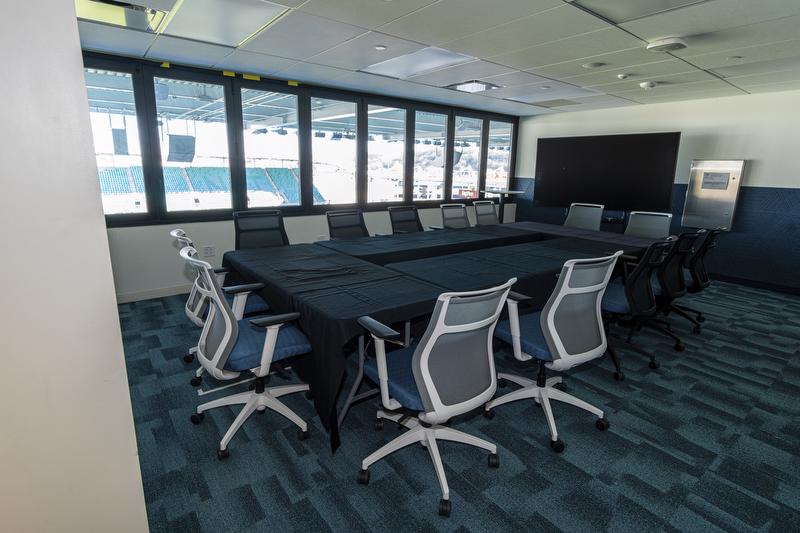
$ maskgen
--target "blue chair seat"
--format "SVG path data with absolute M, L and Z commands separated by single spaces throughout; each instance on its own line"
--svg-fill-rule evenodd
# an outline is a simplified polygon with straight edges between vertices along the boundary
M 541 316 L 541 312 L 537 312 L 519 316 L 520 328 L 520 343 L 523 352 L 531 356 L 544 361 L 552 361 L 553 359 L 542 331 L 540 322 Z M 509 319 L 497 323 L 494 335 L 508 344 L 512 344 L 512 337 L 510 323 Z
M 244 311 L 245 316 L 249 315 L 264 314 L 269 312 L 269 306 L 263 298 L 257 294 L 250 293 L 248 296 Z M 226 294 L 225 297 L 228 302 L 229 306 L 233 305 L 234 296 Z
M 631 312 L 628 300 L 625 291 L 624 286 L 620 280 L 616 280 L 608 284 L 602 300 L 602 310 L 608 312 L 618 314 L 628 314 Z
M 405 408 L 416 411 L 424 411 L 424 407 L 417 387 L 412 368 L 412 361 L 416 345 L 412 345 L 387 353 L 388 388 L 391 397 L 397 400 Z M 369 357 L 365 362 L 364 372 L 375 384 L 379 383 L 377 360 Z
M 258 367 L 261 363 L 261 357 L 267 328 L 253 326 L 246 318 L 238 322 L 239 330 L 237 341 L 226 362 L 224 369 L 230 371 L 240 372 Z M 284 324 L 280 329 L 273 355 L 272 362 L 279 361 L 294 356 L 310 352 L 312 348 L 307 337 L 295 326 L 291 324 Z

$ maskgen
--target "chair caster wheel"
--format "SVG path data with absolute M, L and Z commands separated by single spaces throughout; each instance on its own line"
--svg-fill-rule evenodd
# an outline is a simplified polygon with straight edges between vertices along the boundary
M 495 412 L 492 410 L 485 411 L 487 410 L 485 410 L 483 414 L 484 418 L 491 420 L 492 419 L 495 417 Z
M 438 512 L 439 515 L 445 517 L 449 517 L 451 513 L 451 504 L 449 500 L 441 499 L 439 503 Z
M 653 360 L 652 359 L 649 363 L 649 368 L 653 370 L 659 369 L 660 365 L 657 361 Z
M 377 419 L 375 422 L 375 429 L 376 431 L 380 431 L 384 429 L 384 424 L 382 419 Z
M 198 376 L 194 376 L 190 381 L 191 386 L 195 387 L 199 387 L 202 382 L 202 378 Z
M 298 435 L 299 439 L 299 440 L 303 441 L 308 439 L 310 436 L 309 428 L 304 431 L 300 431 Z
M 610 424 L 608 420 L 604 417 L 599 419 L 595 422 L 595 426 L 598 430 L 603 431 L 607 430 L 610 426 Z
M 186 363 L 191 363 L 195 360 L 195 356 L 192 354 L 187 354 L 183 356 L 183 361 Z
M 693 333 L 695 334 L 699 334 L 702 332 L 702 328 L 699 326 L 695 326 L 693 329 Z
M 190 420 L 193 424 L 197 425 L 201 423 L 203 421 L 204 417 L 204 413 L 196 413 L 191 415 Z
M 217 458 L 221 461 L 227 459 L 230 455 L 230 453 L 228 449 L 218 449 L 217 452 Z
M 613 374 L 614 379 L 617 381 L 623 381 L 625 378 L 624 374 L 622 372 L 618 372 L 616 370 Z
M 359 473 L 357 478 L 357 482 L 362 485 L 368 485 L 369 483 L 370 478 L 370 474 L 368 469 L 361 469 Z
M 499 457 L 496 453 L 490 453 L 488 456 L 488 467 L 491 468 L 499 468 L 500 464 Z
M 553 451 L 557 453 L 562 453 L 565 448 L 565 443 L 559 439 L 554 441 L 552 439 L 550 442 L 550 446 Z
M 679 352 L 683 352 L 685 350 L 685 346 L 681 343 L 676 343 L 674 346 L 674 350 Z
M 565 383 L 561 382 L 553 385 L 553 388 L 558 390 L 566 392 L 567 391 L 567 387 Z
M 706 318 L 702 315 L 698 315 L 697 317 L 697 321 L 702 323 L 705 322 Z

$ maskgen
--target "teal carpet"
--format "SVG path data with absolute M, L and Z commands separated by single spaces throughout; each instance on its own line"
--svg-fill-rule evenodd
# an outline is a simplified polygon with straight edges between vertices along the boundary
M 214 454 L 219 440 L 236 414 L 230 407 L 209 411 L 202 425 L 193 426 L 188 419 L 199 399 L 188 383 L 195 367 L 181 361 L 186 349 L 195 343 L 199 332 L 183 315 L 184 296 L 119 305 L 146 503 L 151 532 L 416 531 L 481 532 L 516 531 L 800 531 L 800 301 L 798 297 L 718 282 L 703 294 L 685 299 L 708 316 L 701 335 L 695 335 L 679 317 L 670 319 L 686 344 L 685 353 L 672 352 L 672 341 L 644 332 L 637 342 L 656 351 L 661 369 L 650 371 L 645 358 L 625 350 L 618 337 L 612 338 L 620 350 L 626 377 L 620 384 L 612 379 L 610 360 L 585 365 L 564 376 L 571 393 L 605 410 L 612 426 L 606 433 L 595 430 L 593 416 L 568 405 L 553 404 L 559 432 L 567 447 L 561 455 L 550 452 L 545 418 L 532 400 L 500 406 L 493 421 L 477 415 L 456 419 L 452 426 L 497 443 L 501 469 L 488 469 L 483 451 L 450 442 L 440 446 L 450 486 L 453 509 L 450 519 L 436 516 L 440 491 L 426 449 L 413 445 L 372 466 L 368 488 L 355 483 L 361 459 L 398 434 L 391 423 L 381 432 L 374 430 L 375 400 L 354 406 L 342 429 L 342 448 L 333 456 L 316 412 L 302 394 L 286 397 L 286 403 L 310 423 L 311 439 L 299 441 L 296 427 L 275 413 L 252 416 L 230 443 L 231 457 L 221 463 Z M 534 376 L 534 368 L 515 364 L 507 352 L 498 352 L 498 369 Z

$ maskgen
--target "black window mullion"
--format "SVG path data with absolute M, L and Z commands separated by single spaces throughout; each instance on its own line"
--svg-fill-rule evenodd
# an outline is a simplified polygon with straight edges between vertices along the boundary
M 489 145 L 488 147 L 489 139 L 490 119 L 484 119 L 482 123 L 481 136 L 480 140 L 481 146 L 481 157 L 479 169 L 478 190 L 478 197 L 482 199 L 486 196 L 482 191 L 485 190 Z
M 414 179 L 415 143 L 416 111 L 413 109 L 406 109 L 405 153 L 404 170 L 404 196 L 403 201 L 406 203 L 413 203 Z
M 311 106 L 311 97 L 309 91 L 302 91 L 298 96 L 298 131 L 299 141 L 301 206 L 305 209 L 312 209 L 314 204 L 313 197 L 313 178 L 312 147 Z
M 454 155 L 455 129 L 455 113 L 451 110 L 448 114 L 446 137 L 445 181 L 443 195 L 443 201 L 447 202 L 452 199 L 452 185 L 453 177 Z
M 166 214 L 166 199 L 161 160 L 162 160 L 154 84 L 154 68 L 143 66 L 139 71 L 139 83 L 135 85 L 134 96 L 137 108 L 137 115 L 141 116 L 140 127 L 140 145 L 141 143 L 143 173 L 149 214 L 157 219 L 163 219 Z
M 225 102 L 226 106 L 226 120 L 229 156 L 229 167 L 231 186 L 231 203 L 234 211 L 246 209 L 248 205 L 243 134 L 243 119 L 241 93 L 241 86 L 235 78 L 228 78 L 224 85 L 226 96 Z
M 512 135 L 510 147 L 511 153 L 509 164 L 508 183 L 507 185 L 510 190 L 513 186 L 513 181 L 515 177 L 515 173 L 517 154 L 517 148 L 519 124 L 519 119 L 516 119 L 512 124 Z M 511 196 L 512 200 L 513 196 Z
M 367 187 L 368 189 L 367 163 L 368 155 L 367 151 L 368 135 L 368 105 L 363 97 L 356 104 L 356 165 L 356 203 L 362 207 L 367 204 L 368 194 Z

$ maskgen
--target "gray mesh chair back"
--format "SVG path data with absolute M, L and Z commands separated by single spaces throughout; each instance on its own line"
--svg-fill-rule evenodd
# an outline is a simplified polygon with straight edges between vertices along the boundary
M 558 371 L 567 369 L 603 355 L 606 351 L 607 344 L 601 311 L 601 302 L 618 257 L 623 254 L 621 250 L 610 256 L 597 258 L 570 260 L 563 265 L 556 288 L 542 310 L 540 318 L 540 325 L 553 360 L 548 366 Z
M 349 239 L 370 236 L 366 227 L 362 213 L 357 210 L 338 210 L 336 211 L 330 211 L 326 212 L 330 238 L 333 239 Z
M 672 217 L 671 213 L 648 212 L 640 211 L 634 211 L 629 214 L 628 222 L 624 234 L 638 237 L 658 239 L 666 238 L 669 234 Z
M 580 229 L 585 229 L 599 231 L 601 226 L 603 211 L 605 206 L 598 204 L 576 203 L 571 203 L 568 214 L 564 224 L 565 227 L 570 227 Z
M 254 211 L 238 211 L 233 213 L 236 240 L 235 245 L 237 250 L 244 249 L 269 247 L 289 245 L 289 241 L 285 231 L 282 215 L 279 210 L 256 210 Z
M 492 397 L 496 388 L 496 378 L 492 342 L 495 327 L 511 287 L 516 281 L 515 277 L 502 285 L 485 290 L 442 294 L 438 299 L 427 329 L 417 345 L 412 362 L 412 370 L 425 411 L 419 418 L 428 423 L 440 423 L 482 405 Z
M 473 202 L 476 214 L 476 225 L 479 226 L 495 225 L 499 222 L 494 203 L 490 200 L 481 200 Z
M 457 229 L 468 228 L 470 226 L 465 205 L 461 204 L 443 204 L 440 206 L 442 217 L 443 227 L 447 229 Z
M 625 292 L 631 311 L 631 316 L 645 318 L 654 316 L 658 310 L 652 283 L 653 275 L 661 266 L 674 245 L 675 239 L 673 236 L 672 240 L 657 242 L 648 247 L 636 265 L 625 277 Z
M 196 287 L 196 283 L 194 283 L 191 289 L 185 305 L 185 313 L 188 319 L 198 327 L 202 327 L 204 323 L 204 318 L 206 314 L 208 305 L 207 299 L 200 294 Z M 174 238 L 179 250 L 188 246 L 194 248 L 194 243 L 185 232 L 183 229 L 177 228 L 170 231 L 170 236 Z M 195 278 L 200 275 L 195 268 L 191 269 L 196 273 Z
M 692 286 L 687 288 L 689 292 L 698 292 L 709 286 L 711 281 L 705 263 L 705 259 L 710 252 L 717 246 L 717 239 L 722 232 L 721 228 L 707 231 L 705 237 L 697 247 L 695 253 L 688 258 L 687 267 L 693 282 Z
M 684 267 L 687 263 L 689 257 L 695 253 L 695 248 L 699 243 L 705 232 L 688 232 L 679 235 L 675 244 L 666 257 L 657 272 L 657 277 L 661 286 L 663 298 L 670 301 L 685 295 L 687 291 L 686 281 L 684 275 Z
M 388 211 L 393 233 L 395 234 L 420 232 L 424 230 L 419 218 L 416 206 L 390 206 Z
M 195 282 L 198 292 L 207 299 L 209 307 L 208 311 L 198 344 L 197 359 L 207 372 L 218 379 L 231 379 L 238 374 L 223 370 L 229 355 L 235 344 L 238 337 L 238 323 L 232 310 L 224 297 L 210 264 L 198 259 L 196 249 L 189 247 L 185 247 L 180 252 L 181 256 L 193 267 L 198 270 L 199 274 Z

